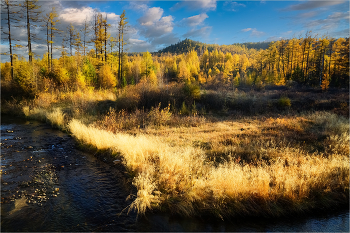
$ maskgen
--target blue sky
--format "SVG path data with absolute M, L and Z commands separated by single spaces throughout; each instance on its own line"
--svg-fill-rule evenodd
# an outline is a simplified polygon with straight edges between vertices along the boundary
M 119 15 L 125 10 L 129 22 L 128 41 L 128 51 L 133 52 L 156 51 L 187 38 L 207 43 L 228 44 L 246 42 L 273 41 L 295 37 L 303 37 L 307 31 L 312 31 L 314 35 L 331 37 L 336 38 L 349 36 L 349 1 L 236 1 L 220 1 L 212 0 L 190 1 L 61 1 L 39 1 L 42 6 L 43 13 L 48 12 L 54 5 L 60 16 L 60 26 L 63 31 L 71 22 L 77 29 L 81 28 L 83 20 L 91 18 L 95 10 L 107 16 L 111 25 L 110 32 L 112 36 L 117 37 L 116 26 L 118 22 Z M 45 41 L 36 41 L 36 48 L 39 55 L 45 50 Z M 19 28 L 16 34 L 25 45 L 25 28 Z M 6 51 L 6 41 L 0 46 Z M 57 39 L 56 46 L 60 46 L 61 42 Z M 44 32 L 36 29 L 39 34 Z

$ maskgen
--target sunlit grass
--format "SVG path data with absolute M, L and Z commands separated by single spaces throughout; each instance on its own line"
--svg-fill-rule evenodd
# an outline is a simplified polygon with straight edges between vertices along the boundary
M 258 121 L 250 125 L 251 132 L 240 138 L 248 127 L 247 123 L 231 122 L 209 123 L 201 127 L 187 128 L 166 128 L 144 131 L 148 135 L 142 134 L 134 136 L 124 133 L 116 134 L 84 125 L 73 119 L 69 124 L 69 129 L 77 139 L 85 143 L 93 145 L 99 149 L 110 149 L 121 154 L 125 165 L 134 176 L 134 184 L 139 191 L 131 207 L 143 214 L 147 209 L 159 208 L 166 205 L 171 211 L 186 215 L 196 214 L 201 209 L 213 212 L 221 216 L 226 215 L 262 214 L 279 215 L 291 212 L 305 211 L 314 208 L 318 201 L 318 196 L 336 194 L 347 195 L 349 179 L 349 159 L 347 154 L 311 152 L 291 147 L 282 139 L 276 137 L 264 141 L 251 136 L 262 133 L 262 129 L 272 123 L 262 124 Z M 226 158 L 219 163 L 215 163 L 207 158 L 207 154 L 225 139 L 229 139 L 228 135 L 232 135 L 229 147 L 235 147 L 228 152 Z M 286 124 L 280 119 L 272 121 L 275 127 L 285 130 Z M 245 157 L 245 162 L 240 162 L 241 158 L 235 154 L 235 150 Z M 305 116 L 298 119 L 300 125 L 305 124 Z M 195 146 L 194 142 L 202 140 L 202 147 Z M 244 150 L 250 143 L 254 144 L 251 149 Z M 335 128 L 338 124 L 327 123 Z M 260 155 L 254 157 L 248 153 Z M 222 156 L 221 152 L 213 155 Z M 310 119 L 314 119 L 314 115 L 310 115 Z M 328 119 L 334 122 L 334 117 Z M 209 149 L 204 147 L 209 143 Z M 325 127 L 332 132 L 337 132 Z
M 318 111 L 299 113 L 289 113 L 252 116 L 238 116 L 198 115 L 198 111 L 184 116 L 170 106 L 161 108 L 160 104 L 149 109 L 138 109 L 135 103 L 131 101 L 134 110 L 118 110 L 119 103 L 125 99 L 126 93 L 116 94 L 110 91 L 88 90 L 88 91 L 41 93 L 32 101 L 16 106 L 12 104 L 10 109 L 22 108 L 24 114 L 29 118 L 50 122 L 54 126 L 68 131 L 81 143 L 96 150 L 107 151 L 121 159 L 132 178 L 137 191 L 129 208 L 141 214 L 153 209 L 167 210 L 184 215 L 199 215 L 205 211 L 221 217 L 232 215 L 261 215 L 276 216 L 301 212 L 342 203 L 348 203 L 349 191 L 349 126 L 348 119 L 330 112 Z M 258 100 L 245 95 L 243 102 L 235 101 L 236 105 Z M 134 96 L 137 90 L 131 89 L 129 95 Z

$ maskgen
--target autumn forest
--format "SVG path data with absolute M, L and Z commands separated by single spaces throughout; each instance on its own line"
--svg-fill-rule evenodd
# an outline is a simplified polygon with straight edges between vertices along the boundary
M 64 88 L 69 87 L 75 89 L 90 86 L 97 88 L 105 88 L 124 87 L 128 85 L 134 85 L 142 81 L 158 85 L 171 82 L 197 83 L 203 85 L 222 85 L 234 87 L 243 86 L 282 85 L 292 82 L 315 87 L 320 86 L 325 90 L 330 86 L 347 88 L 349 80 L 349 38 L 330 38 L 322 35 L 312 36 L 311 32 L 306 33 L 304 37 L 265 43 L 265 49 L 259 48 L 258 43 L 247 48 L 245 44 L 222 45 L 205 44 L 187 39 L 155 53 L 128 54 L 123 47 L 128 43 L 123 34 L 127 33 L 128 23 L 125 12 L 121 14 L 118 29 L 118 34 L 110 35 L 110 25 L 107 18 L 97 11 L 92 19 L 86 19 L 82 31 L 77 31 L 72 24 L 64 31 L 59 31 L 56 25 L 60 23 L 54 7 L 50 13 L 44 16 L 39 14 L 41 8 L 33 2 L 24 2 L 23 6 L 27 12 L 26 23 L 28 42 L 28 61 L 22 56 L 18 57 L 13 51 L 17 48 L 15 35 L 11 35 L 11 28 L 17 25 L 10 1 L 4 1 L 3 4 L 7 11 L 7 26 L 8 30 L 4 38 L 8 39 L 10 61 L 2 64 L 2 78 L 4 82 L 12 80 L 20 86 L 25 93 L 31 93 L 43 89 L 49 84 Z M 41 26 L 46 32 L 46 38 L 41 40 L 47 44 L 47 53 L 41 58 L 35 59 L 35 53 L 32 49 L 31 44 L 37 37 L 29 30 L 34 26 Z M 53 58 L 53 50 L 59 50 L 62 55 L 58 58 Z M 62 38 L 61 47 L 57 41 L 58 37 Z

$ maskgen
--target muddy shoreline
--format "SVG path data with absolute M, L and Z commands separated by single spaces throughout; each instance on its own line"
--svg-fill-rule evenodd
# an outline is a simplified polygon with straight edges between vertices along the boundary
M 125 201 L 133 191 L 121 166 L 103 162 L 103 158 L 96 159 L 93 155 L 78 150 L 75 140 L 70 136 L 60 131 L 52 129 L 50 125 L 34 121 L 29 121 L 19 118 L 11 118 L 2 115 L 1 138 L 1 222 L 3 231 L 55 231 L 59 230 L 66 231 L 86 230 L 90 231 L 95 229 L 103 230 L 103 226 L 110 224 L 114 221 L 120 221 L 125 222 L 124 226 L 106 228 L 115 231 L 135 230 L 136 213 L 127 214 L 124 210 L 132 201 Z M 108 217 L 98 216 L 98 212 L 106 207 L 105 198 L 109 201 L 112 206 Z M 81 209 L 83 213 L 75 212 L 71 209 L 76 208 L 70 198 L 77 198 Z M 62 214 L 60 208 L 64 208 L 66 205 L 68 210 L 63 210 L 62 223 L 56 224 L 57 214 Z M 29 213 L 30 217 L 27 221 L 21 222 L 21 218 Z M 19 221 L 17 226 L 13 224 L 13 220 Z M 83 226 L 78 226 L 77 222 L 84 222 Z M 73 211 L 71 215 L 65 212 Z M 12 122 L 20 124 L 11 125 Z M 72 223 L 67 224 L 67 220 Z

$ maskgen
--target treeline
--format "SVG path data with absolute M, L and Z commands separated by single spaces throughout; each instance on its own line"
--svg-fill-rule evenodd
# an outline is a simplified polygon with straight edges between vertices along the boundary
M 244 53 L 250 53 L 250 49 L 258 50 L 261 49 L 267 49 L 269 46 L 270 42 L 257 42 L 235 43 L 231 45 L 226 45 L 208 44 L 196 41 L 191 40 L 186 38 L 186 39 L 175 44 L 158 51 L 158 54 L 165 53 L 171 53 L 176 54 L 187 53 L 193 50 L 197 52 L 200 56 L 201 55 L 203 54 L 206 49 L 210 52 L 216 50 L 224 52 L 243 54 Z
M 242 86 L 284 85 L 291 82 L 312 86 L 320 86 L 325 90 L 330 86 L 348 88 L 349 76 L 349 39 L 340 38 L 335 39 L 305 37 L 301 39 L 292 39 L 288 41 L 283 40 L 271 43 L 268 49 L 259 51 L 251 49 L 249 53 L 237 54 L 215 50 L 210 52 L 206 49 L 201 56 L 194 50 L 187 53 L 177 54 L 166 53 L 153 55 L 148 52 L 142 54 L 119 56 L 119 53 L 102 53 L 93 49 L 84 56 L 77 51 L 75 55 L 63 54 L 59 59 L 50 59 L 47 52 L 42 59 L 33 59 L 32 64 L 23 59 L 14 59 L 15 82 L 26 92 L 33 92 L 58 87 L 66 89 L 97 88 L 106 88 L 123 87 L 127 85 L 132 85 L 142 82 L 146 82 L 156 86 L 174 82 L 180 82 L 204 85 L 208 87 L 215 86 L 237 87 Z M 11 80 L 11 63 L 2 63 L 1 68 L 1 77 L 4 82 Z
M 116 36 L 110 34 L 110 25 L 107 17 L 98 12 L 90 19 L 86 19 L 82 30 L 77 30 L 71 25 L 63 32 L 58 32 L 58 16 L 54 8 L 44 18 L 42 26 L 45 30 L 47 51 L 42 58 L 35 58 L 31 49 L 31 41 L 35 38 L 30 30 L 41 14 L 37 11 L 40 7 L 35 0 L 25 0 L 23 4 L 15 9 L 25 10 L 28 14 L 25 23 L 28 37 L 28 61 L 23 57 L 19 57 L 12 52 L 12 41 L 11 28 L 15 13 L 11 13 L 12 2 L 4 0 L 3 5 L 7 13 L 8 38 L 10 53 L 10 62 L 1 63 L 1 83 L 3 96 L 26 93 L 31 96 L 38 92 L 57 89 L 112 88 L 119 88 L 144 82 L 157 86 L 174 82 L 182 82 L 207 88 L 224 86 L 230 88 L 245 86 L 283 85 L 294 82 L 304 85 L 315 86 L 320 86 L 325 90 L 330 86 L 348 88 L 349 78 L 349 38 L 342 38 L 336 39 L 324 37 L 312 37 L 309 31 L 304 38 L 284 40 L 269 43 L 268 49 L 260 49 L 250 48 L 245 45 L 209 45 L 187 39 L 152 55 L 150 52 L 129 54 L 125 52 L 126 41 L 124 37 L 127 27 L 127 18 L 125 12 L 121 13 Z M 62 46 L 53 46 L 54 39 L 59 33 L 63 33 Z M 60 49 L 62 55 L 58 58 L 53 58 L 53 49 Z

